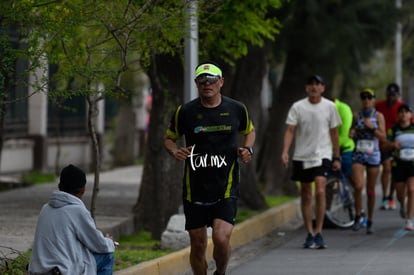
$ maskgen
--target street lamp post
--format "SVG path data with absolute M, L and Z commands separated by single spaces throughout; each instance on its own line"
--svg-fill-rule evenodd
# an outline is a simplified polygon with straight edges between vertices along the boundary
M 402 87 L 402 37 L 402 25 L 400 21 L 398 21 L 395 36 L 395 80 L 397 84 L 401 87 Z M 396 6 L 397 10 L 401 10 L 402 6 L 402 0 L 396 0 Z M 402 92 L 403 88 L 402 90 L 401 88 L 401 94 Z
M 198 63 L 198 28 L 197 5 L 197 0 L 188 0 L 188 5 L 186 9 L 187 21 L 187 26 L 188 30 L 185 38 L 184 61 L 184 101 L 187 102 L 197 97 L 197 93 L 196 88 L 194 84 L 194 71 Z

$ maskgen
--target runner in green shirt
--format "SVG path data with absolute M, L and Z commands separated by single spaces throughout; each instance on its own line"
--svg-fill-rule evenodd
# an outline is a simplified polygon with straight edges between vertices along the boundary
M 339 142 L 341 153 L 341 168 L 345 175 L 351 178 L 352 172 L 352 153 L 354 149 L 355 145 L 353 139 L 349 136 L 349 132 L 353 122 L 353 114 L 351 109 L 349 105 L 343 102 L 336 98 L 334 101 L 341 119 L 342 123 L 338 128 Z

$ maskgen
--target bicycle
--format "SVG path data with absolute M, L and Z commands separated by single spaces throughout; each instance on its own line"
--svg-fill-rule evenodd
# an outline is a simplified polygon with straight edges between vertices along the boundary
M 325 222 L 324 226 L 328 227 L 349 228 L 354 224 L 355 220 L 355 215 L 354 198 L 353 194 L 354 190 L 353 186 L 349 184 L 345 176 L 342 172 L 336 172 L 330 174 L 327 179 L 326 188 L 326 203 Z

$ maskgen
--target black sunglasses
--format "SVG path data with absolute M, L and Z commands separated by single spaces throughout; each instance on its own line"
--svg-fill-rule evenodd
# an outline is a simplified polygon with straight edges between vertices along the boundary
M 370 95 L 360 95 L 361 100 L 369 99 L 370 100 L 374 98 L 374 96 Z
M 196 80 L 199 84 L 203 84 L 207 82 L 207 81 L 211 84 L 213 84 L 217 82 L 220 78 L 219 76 L 205 75 L 203 75 L 198 77 L 197 76 Z

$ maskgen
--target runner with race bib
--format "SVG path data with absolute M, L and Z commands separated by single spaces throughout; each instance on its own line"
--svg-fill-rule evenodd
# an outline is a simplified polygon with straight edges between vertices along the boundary
M 393 150 L 392 171 L 392 182 L 397 192 L 397 197 L 400 204 L 400 215 L 405 221 L 404 230 L 410 231 L 414 230 L 412 219 L 414 212 L 414 124 L 412 120 L 413 115 L 412 110 L 408 105 L 403 104 L 398 109 L 398 123 L 388 130 L 387 136 L 388 140 L 385 148 Z
M 353 226 L 353 231 L 358 231 L 361 227 L 359 221 L 361 217 L 362 201 L 362 191 L 365 183 L 364 173 L 366 169 L 366 185 L 368 218 L 366 234 L 373 234 L 372 223 L 375 200 L 375 185 L 377 177 L 379 173 L 380 156 L 379 140 L 385 140 L 385 123 L 383 115 L 375 110 L 375 93 L 371 88 L 366 88 L 361 91 L 360 96 L 362 103 L 362 110 L 354 115 L 354 122 L 350 134 L 354 137 L 355 147 L 352 157 L 352 168 L 353 180 L 355 187 L 355 209 L 356 213 L 355 222 Z

